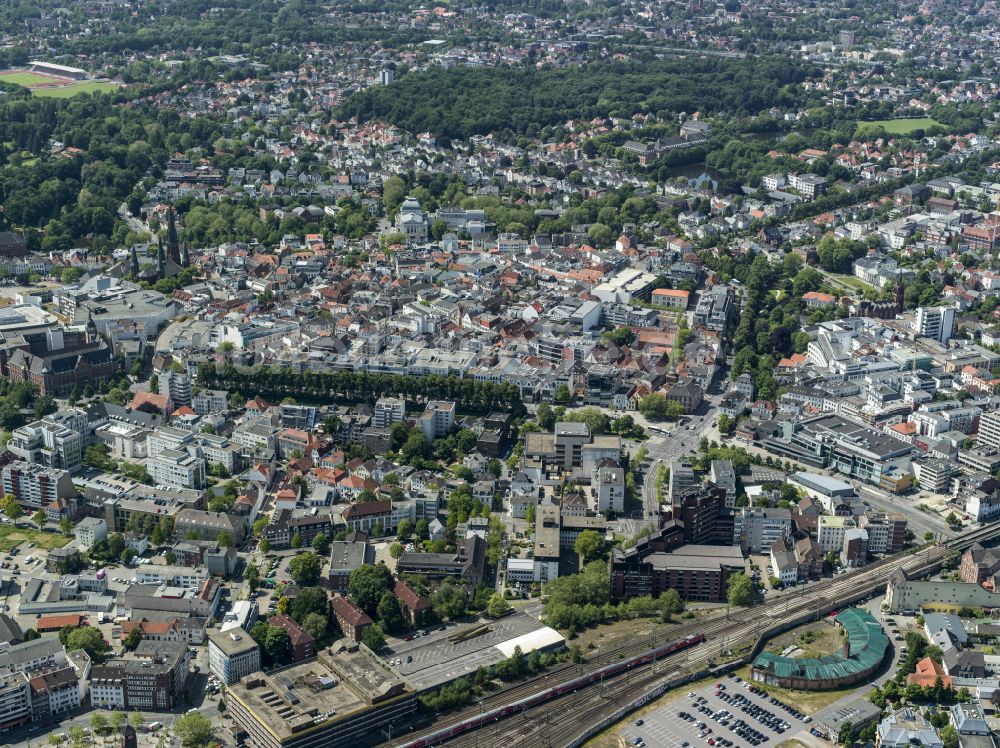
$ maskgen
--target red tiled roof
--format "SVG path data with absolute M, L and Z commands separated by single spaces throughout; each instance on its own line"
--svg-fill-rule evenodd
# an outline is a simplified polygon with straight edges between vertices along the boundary
M 391 511 L 391 502 L 387 500 L 383 501 L 378 501 L 352 504 L 343 511 L 343 516 L 345 520 L 388 513 Z
M 333 598 L 332 605 L 334 611 L 336 615 L 355 627 L 371 624 L 372 620 L 368 615 L 347 598 L 339 596 Z
M 43 616 L 38 618 L 36 625 L 36 630 L 51 630 L 60 629 L 66 626 L 72 626 L 76 627 L 80 626 L 83 620 L 83 616 L 78 614 L 61 615 Z
M 313 643 L 313 637 L 288 616 L 284 614 L 279 614 L 268 619 L 268 624 L 274 626 L 280 626 L 286 631 L 293 646 L 310 643 Z
M 393 591 L 396 596 L 411 610 L 417 612 L 427 609 L 429 605 L 428 601 L 414 590 L 404 580 L 400 580 L 395 583 Z

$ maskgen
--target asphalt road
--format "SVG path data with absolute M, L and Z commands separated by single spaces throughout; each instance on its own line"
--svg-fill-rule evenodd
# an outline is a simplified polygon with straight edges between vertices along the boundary
M 714 426 L 718 417 L 717 406 L 728 385 L 728 376 L 722 380 L 714 382 L 697 413 L 673 424 L 660 424 L 659 428 L 665 428 L 671 433 L 664 435 L 652 431 L 653 437 L 646 443 L 647 453 L 652 460 L 650 467 L 646 473 L 642 489 L 644 508 L 644 520 L 653 517 L 658 513 L 658 503 L 656 497 L 656 479 L 660 464 L 669 466 L 670 462 L 685 455 L 694 456 L 698 450 L 698 444 L 703 435 Z
M 934 533 L 943 539 L 952 538 L 955 534 L 937 512 L 923 512 L 915 508 L 918 502 L 909 496 L 894 496 L 874 487 L 858 484 L 857 489 L 860 497 L 873 508 L 886 512 L 896 512 L 901 513 L 906 517 L 908 529 L 912 531 L 918 541 L 922 540 L 926 532 Z

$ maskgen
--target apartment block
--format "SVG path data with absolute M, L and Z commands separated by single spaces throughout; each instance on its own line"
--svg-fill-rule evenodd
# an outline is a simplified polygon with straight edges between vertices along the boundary
M 62 499 L 68 499 L 77 494 L 68 472 L 22 461 L 15 461 L 3 466 L 2 477 L 4 494 L 12 494 L 28 515 L 41 508 L 46 508 Z
M 398 398 L 383 397 L 378 399 L 373 409 L 372 424 L 373 428 L 387 428 L 396 423 L 402 423 L 405 418 L 405 401 Z
M 454 427 L 456 412 L 456 406 L 454 402 L 438 401 L 429 401 L 422 416 L 418 420 L 418 426 L 426 439 L 431 442 L 446 435 Z

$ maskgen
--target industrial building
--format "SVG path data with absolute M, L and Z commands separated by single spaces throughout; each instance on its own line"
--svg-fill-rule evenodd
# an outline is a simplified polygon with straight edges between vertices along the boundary
M 800 658 L 784 657 L 767 652 L 761 654 L 753 662 L 751 672 L 753 680 L 777 687 L 807 690 L 829 690 L 843 687 L 866 681 L 880 667 L 889 647 L 889 640 L 876 620 L 864 610 L 853 608 L 840 612 L 833 620 L 847 632 L 847 640 L 841 652 L 818 658 Z

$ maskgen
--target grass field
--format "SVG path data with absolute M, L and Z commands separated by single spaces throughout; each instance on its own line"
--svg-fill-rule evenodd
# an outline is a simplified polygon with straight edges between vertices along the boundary
M 936 126 L 944 127 L 943 125 L 932 118 L 926 117 L 921 118 L 905 118 L 882 120 L 858 122 L 857 131 L 858 133 L 879 127 L 884 128 L 887 133 L 892 134 L 906 135 L 920 129 L 926 130 Z
M 798 653 L 790 656 L 798 658 L 820 657 L 832 654 L 842 648 L 843 642 L 838 629 L 825 619 L 816 622 L 812 622 L 797 627 L 770 640 L 765 647 L 766 651 L 775 654 L 781 654 L 787 647 L 794 646 L 798 648 Z
M 51 84 L 54 80 L 50 77 L 28 72 L 13 72 L 9 73 L 0 74 L 0 81 L 16 85 L 25 86 Z
M 13 525 L 0 525 L 0 552 L 8 552 L 13 548 L 25 542 L 32 542 L 37 548 L 50 549 L 64 546 L 73 538 L 59 533 L 50 533 L 31 528 L 17 527 Z
M 38 96 L 56 98 L 68 98 L 83 93 L 106 92 L 114 90 L 118 84 L 106 81 L 83 81 L 60 87 L 36 89 L 32 89 L 32 94 Z

